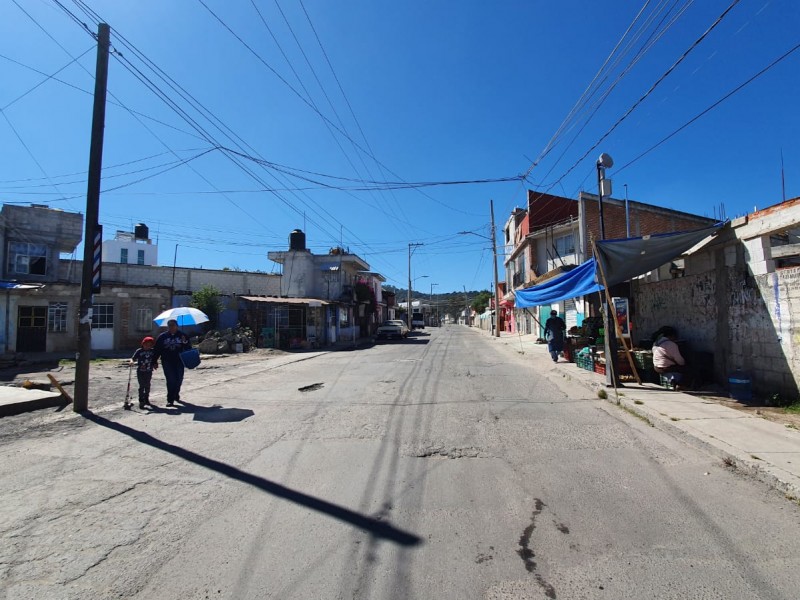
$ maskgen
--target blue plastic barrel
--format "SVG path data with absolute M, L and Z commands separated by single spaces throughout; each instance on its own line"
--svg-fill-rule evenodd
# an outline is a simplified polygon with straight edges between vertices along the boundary
M 751 379 L 749 375 L 740 369 L 736 369 L 736 371 L 730 375 L 728 379 L 730 394 L 731 398 L 738 401 L 748 402 L 752 400 L 752 394 Z

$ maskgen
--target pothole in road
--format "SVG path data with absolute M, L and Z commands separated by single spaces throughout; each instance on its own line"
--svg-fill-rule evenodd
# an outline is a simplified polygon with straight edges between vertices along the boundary
M 428 446 L 408 448 L 404 454 L 413 457 L 421 458 L 444 459 L 477 458 L 490 458 L 489 454 L 479 448 L 473 447 L 451 447 L 443 445 L 430 445 Z
M 299 392 L 307 392 L 314 391 L 320 389 L 324 386 L 324 383 L 316 383 L 298 388 Z

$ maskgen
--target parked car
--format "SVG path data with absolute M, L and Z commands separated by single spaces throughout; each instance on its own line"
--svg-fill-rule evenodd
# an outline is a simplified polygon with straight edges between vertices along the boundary
M 400 320 L 387 320 L 377 328 L 377 335 L 378 339 L 384 339 L 397 338 L 402 339 L 408 336 L 409 331 L 404 321 Z

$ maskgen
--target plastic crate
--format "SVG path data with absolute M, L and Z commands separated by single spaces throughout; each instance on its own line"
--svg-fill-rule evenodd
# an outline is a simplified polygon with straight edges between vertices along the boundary
M 578 367 L 589 371 L 593 370 L 593 360 L 592 356 L 587 354 L 581 355 L 575 354 L 575 363 Z
M 644 371 L 653 369 L 653 359 L 652 352 L 634 351 L 633 354 L 635 363 L 638 369 Z
M 605 375 L 606 373 L 606 367 L 605 363 L 597 362 L 595 363 L 594 364 L 594 372 L 601 375 Z
M 672 390 L 676 388 L 673 380 L 669 375 L 671 374 L 659 374 L 660 385 L 666 389 Z

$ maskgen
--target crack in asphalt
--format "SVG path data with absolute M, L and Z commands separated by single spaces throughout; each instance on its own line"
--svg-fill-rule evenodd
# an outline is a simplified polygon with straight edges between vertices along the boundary
M 548 599 L 556 599 L 556 592 L 553 586 L 547 582 L 541 574 L 536 572 L 537 564 L 534 560 L 536 555 L 530 546 L 532 535 L 536 527 L 536 519 L 541 513 L 545 505 L 540 499 L 534 499 L 535 503 L 535 509 L 532 513 L 530 524 L 524 530 L 519 539 L 519 549 L 517 553 L 523 561 L 526 569 L 530 573 L 534 575 L 536 581 L 543 590 Z

